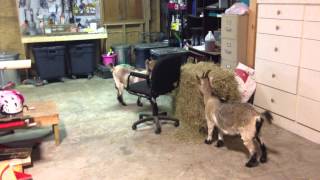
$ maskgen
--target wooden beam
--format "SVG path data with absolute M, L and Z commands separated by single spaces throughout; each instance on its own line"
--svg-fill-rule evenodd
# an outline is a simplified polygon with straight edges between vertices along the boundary
M 150 24 L 151 16 L 150 12 L 151 14 L 150 9 L 150 0 L 143 0 L 143 12 L 144 10 L 143 14 L 145 23 L 145 32 L 150 32 Z
M 248 35 L 247 54 L 247 65 L 251 67 L 254 67 L 255 57 L 256 39 L 256 35 L 257 19 L 257 0 L 250 0 L 249 14 L 248 31 Z

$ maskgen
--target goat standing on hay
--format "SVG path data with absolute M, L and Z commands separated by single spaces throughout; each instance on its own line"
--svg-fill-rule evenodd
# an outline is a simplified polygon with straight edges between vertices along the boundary
M 240 134 L 242 140 L 244 144 L 248 150 L 250 154 L 249 160 L 246 164 L 247 167 L 254 167 L 258 165 L 257 157 L 258 149 L 259 148 L 261 152 L 260 159 L 261 164 L 267 162 L 267 148 L 265 144 L 261 141 L 259 136 L 261 128 L 263 124 L 264 120 L 268 120 L 271 124 L 272 116 L 269 111 L 267 111 L 260 113 L 255 110 L 251 104 L 245 103 L 222 103 L 218 97 L 212 94 L 212 90 L 209 77 L 208 76 L 210 69 L 200 78 L 197 76 L 200 91 L 203 96 L 204 100 L 205 108 L 205 116 L 207 121 L 208 131 L 208 136 L 204 143 L 209 144 L 213 142 L 212 138 L 214 126 L 218 129 L 218 140 L 216 146 L 221 148 L 224 144 L 223 139 L 223 134 L 234 135 Z
M 131 72 L 136 72 L 150 75 L 155 65 L 156 61 L 154 60 L 146 60 L 145 62 L 146 70 L 139 70 L 132 66 L 126 64 L 122 64 L 115 66 L 112 65 L 114 64 L 109 64 L 109 66 L 111 70 L 115 84 L 115 87 L 117 91 L 117 99 L 121 105 L 125 106 L 128 105 L 124 102 L 123 97 L 123 93 L 128 83 L 135 83 L 146 79 L 135 77 L 130 78 L 130 82 L 126 82 L 128 81 L 128 76 L 129 76 Z M 138 97 L 137 101 L 137 105 L 140 106 L 144 105 L 141 102 L 141 97 Z

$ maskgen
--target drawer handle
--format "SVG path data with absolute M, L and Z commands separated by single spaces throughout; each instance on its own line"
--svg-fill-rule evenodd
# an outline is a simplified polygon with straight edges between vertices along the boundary
M 233 52 L 229 50 L 225 50 L 226 55 L 227 54 L 231 54 Z
M 276 46 L 274 49 L 274 52 L 278 52 L 278 48 Z
M 281 29 L 280 28 L 278 25 L 274 28 L 277 30 Z
M 274 103 L 276 101 L 272 98 L 271 97 L 271 102 Z
M 277 75 L 273 73 L 272 76 L 272 78 L 275 78 L 276 76 Z
M 280 15 L 281 13 L 281 11 L 279 9 L 277 12 L 277 15 Z
M 226 31 L 229 32 L 233 31 L 232 30 L 232 28 L 228 27 L 226 27 Z

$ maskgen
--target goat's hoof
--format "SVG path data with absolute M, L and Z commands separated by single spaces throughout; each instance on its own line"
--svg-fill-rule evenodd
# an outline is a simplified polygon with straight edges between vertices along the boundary
M 142 107 L 143 105 L 143 103 L 139 102 L 138 101 L 137 106 Z
M 175 122 L 174 125 L 175 127 L 179 127 L 180 124 L 179 121 Z
M 267 148 L 263 143 L 261 146 L 261 151 L 260 162 L 262 163 L 266 163 L 267 161 Z
M 124 106 L 127 106 L 127 104 L 123 102 L 120 103 Z
M 209 140 L 205 139 L 204 143 L 209 145 L 213 143 L 213 140 Z
M 160 134 L 161 132 L 161 128 L 157 128 L 155 131 L 155 134 Z
M 132 127 L 132 130 L 136 130 L 137 128 L 136 124 L 135 126 L 134 124 Z
M 256 167 L 258 164 L 257 158 L 257 154 L 255 152 L 255 154 L 251 156 L 249 160 L 246 164 L 246 167 L 252 168 L 250 167 Z
M 262 163 L 266 163 L 267 161 L 267 157 L 263 155 L 260 157 L 260 162 Z
M 250 161 L 246 163 L 246 167 L 250 168 L 258 166 L 258 161 L 252 162 Z
M 224 142 L 222 140 L 218 140 L 216 144 L 216 148 L 217 146 L 219 148 L 224 146 Z

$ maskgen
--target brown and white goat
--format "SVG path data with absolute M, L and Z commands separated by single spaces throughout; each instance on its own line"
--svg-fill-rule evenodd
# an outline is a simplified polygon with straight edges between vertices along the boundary
M 202 95 L 204 100 L 205 110 L 205 116 L 207 121 L 208 131 L 208 135 L 205 141 L 206 144 L 210 144 L 213 142 L 212 138 L 214 126 L 218 131 L 218 140 L 216 146 L 221 148 L 224 144 L 223 137 L 224 134 L 229 135 L 240 135 L 243 142 L 250 154 L 249 160 L 246 164 L 247 167 L 253 167 L 258 165 L 257 157 L 260 148 L 260 162 L 264 164 L 267 160 L 267 148 L 265 144 L 261 141 L 260 137 L 260 131 L 263 124 L 264 120 L 268 120 L 271 124 L 272 116 L 268 110 L 262 113 L 257 112 L 251 104 L 245 103 L 225 103 L 221 102 L 219 98 L 212 94 L 212 90 L 210 80 L 208 75 L 210 71 L 208 71 L 200 78 L 197 76 L 199 83 L 199 89 Z
M 150 74 L 154 67 L 156 62 L 155 60 L 146 60 L 145 62 L 146 70 L 140 70 L 135 68 L 131 66 L 126 64 L 122 64 L 115 66 L 114 66 L 111 64 L 109 64 L 109 66 L 111 70 L 115 84 L 115 87 L 117 91 L 117 99 L 119 102 L 121 104 L 125 106 L 128 105 L 124 102 L 123 97 L 123 93 L 127 85 L 128 77 L 131 72 L 136 72 L 146 74 Z M 137 77 L 131 77 L 130 80 L 129 84 L 138 82 L 143 80 L 145 80 Z M 142 106 L 141 99 L 141 97 L 138 97 L 137 101 L 137 105 L 140 106 Z

